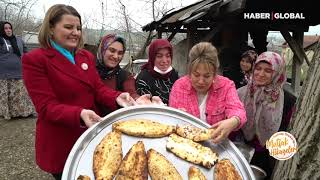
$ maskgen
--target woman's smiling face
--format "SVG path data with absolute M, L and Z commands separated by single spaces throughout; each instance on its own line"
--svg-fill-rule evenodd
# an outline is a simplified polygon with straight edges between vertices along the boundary
M 123 58 L 124 54 L 124 48 L 123 44 L 117 41 L 111 43 L 106 50 L 104 56 L 104 63 L 107 67 L 111 68 L 115 68 L 120 63 Z
M 264 61 L 262 61 L 255 65 L 253 76 L 255 84 L 259 86 L 265 86 L 271 84 L 272 80 L 273 71 L 275 71 L 272 69 L 272 65 Z

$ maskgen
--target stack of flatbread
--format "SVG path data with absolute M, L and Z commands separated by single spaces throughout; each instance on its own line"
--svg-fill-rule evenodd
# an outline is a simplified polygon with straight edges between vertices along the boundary
M 149 149 L 146 154 L 144 143 L 139 141 L 131 147 L 131 148 L 122 160 L 122 147 L 121 134 L 123 133 L 128 135 L 140 137 L 155 138 L 168 136 L 166 148 L 177 156 L 187 161 L 209 168 L 213 167 L 217 162 L 219 166 L 216 165 L 215 170 L 215 178 L 218 179 L 222 172 L 237 172 L 232 164 L 226 169 L 225 161 L 219 162 L 218 163 L 218 155 L 212 149 L 204 146 L 196 142 L 207 140 L 211 138 L 212 131 L 210 130 L 197 128 L 192 126 L 177 126 L 168 125 L 145 119 L 136 119 L 134 120 L 121 121 L 114 123 L 112 127 L 113 131 L 107 134 L 96 147 L 93 158 L 93 171 L 96 180 L 110 180 L 114 179 L 119 180 L 124 180 L 128 179 L 137 180 L 147 180 L 149 174 L 153 180 L 167 179 L 168 180 L 182 180 L 182 177 L 172 163 L 160 153 L 153 149 Z M 191 166 L 188 173 L 189 180 L 204 180 L 206 179 L 202 172 L 198 168 Z M 88 178 L 84 176 L 80 178 Z

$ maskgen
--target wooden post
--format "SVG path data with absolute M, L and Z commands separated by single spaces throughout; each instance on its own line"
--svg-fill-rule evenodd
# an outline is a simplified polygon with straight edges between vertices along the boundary
M 193 47 L 194 43 L 194 39 L 193 41 L 194 35 L 193 36 L 194 30 L 194 28 L 190 26 L 188 26 L 187 29 L 187 48 L 186 52 L 187 62 L 188 65 L 189 61 L 189 56 L 188 56 L 190 49 Z
M 298 147 L 297 153 L 290 159 L 282 161 L 278 161 L 274 169 L 273 175 L 271 179 L 276 180 L 313 180 L 320 179 L 319 165 L 320 163 L 320 115 L 320 70 L 320 51 L 318 50 L 315 54 L 312 60 L 308 74 L 296 104 L 297 110 L 294 114 L 287 131 L 293 135 L 296 139 Z
M 160 39 L 162 38 L 162 29 L 160 27 L 157 32 L 158 34 L 157 33 L 157 38 Z
M 297 96 L 300 92 L 301 73 L 301 68 L 302 64 L 300 60 L 299 60 L 297 55 L 295 53 L 293 57 L 292 72 L 292 85 L 291 83 L 292 88 L 294 91 Z M 298 46 L 302 47 L 303 49 L 303 44 L 304 32 L 302 31 L 297 31 L 293 32 L 293 39 L 297 42 Z

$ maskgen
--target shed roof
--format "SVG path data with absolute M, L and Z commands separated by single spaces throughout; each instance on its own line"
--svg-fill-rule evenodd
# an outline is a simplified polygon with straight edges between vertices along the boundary
M 168 31 L 171 32 L 178 28 L 182 30 L 186 29 L 186 26 L 191 25 L 199 28 L 203 27 L 214 26 L 215 24 L 223 22 L 230 17 L 237 17 L 244 23 L 250 23 L 267 25 L 270 30 L 278 30 L 286 25 L 286 29 L 293 30 L 299 29 L 304 31 L 308 31 L 308 27 L 311 26 L 320 24 L 320 16 L 312 13 L 317 12 L 317 7 L 310 3 L 294 0 L 252 0 L 202 0 L 195 3 L 164 15 L 160 20 L 151 22 L 141 28 L 145 31 L 158 30 L 160 29 L 164 32 Z M 286 19 L 250 20 L 244 20 L 243 15 L 245 12 L 252 13 L 268 13 L 272 14 L 277 13 L 292 13 L 302 15 L 306 18 L 303 19 L 292 19 L 290 20 Z

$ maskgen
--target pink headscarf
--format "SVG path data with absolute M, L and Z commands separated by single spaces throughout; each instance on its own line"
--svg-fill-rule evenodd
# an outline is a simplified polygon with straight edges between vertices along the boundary
M 245 107 L 247 115 L 247 122 L 242 128 L 245 138 L 249 141 L 253 139 L 257 135 L 259 141 L 262 146 L 264 146 L 266 142 L 272 135 L 278 131 L 281 123 L 283 110 L 284 98 L 283 86 L 286 80 L 285 69 L 285 62 L 278 53 L 271 52 L 265 52 L 259 55 L 254 65 L 253 70 L 258 63 L 262 61 L 266 62 L 272 65 L 273 72 L 272 77 L 272 83 L 268 85 L 264 86 L 256 86 L 253 78 L 252 77 L 247 86 L 241 87 L 238 91 L 239 96 Z

